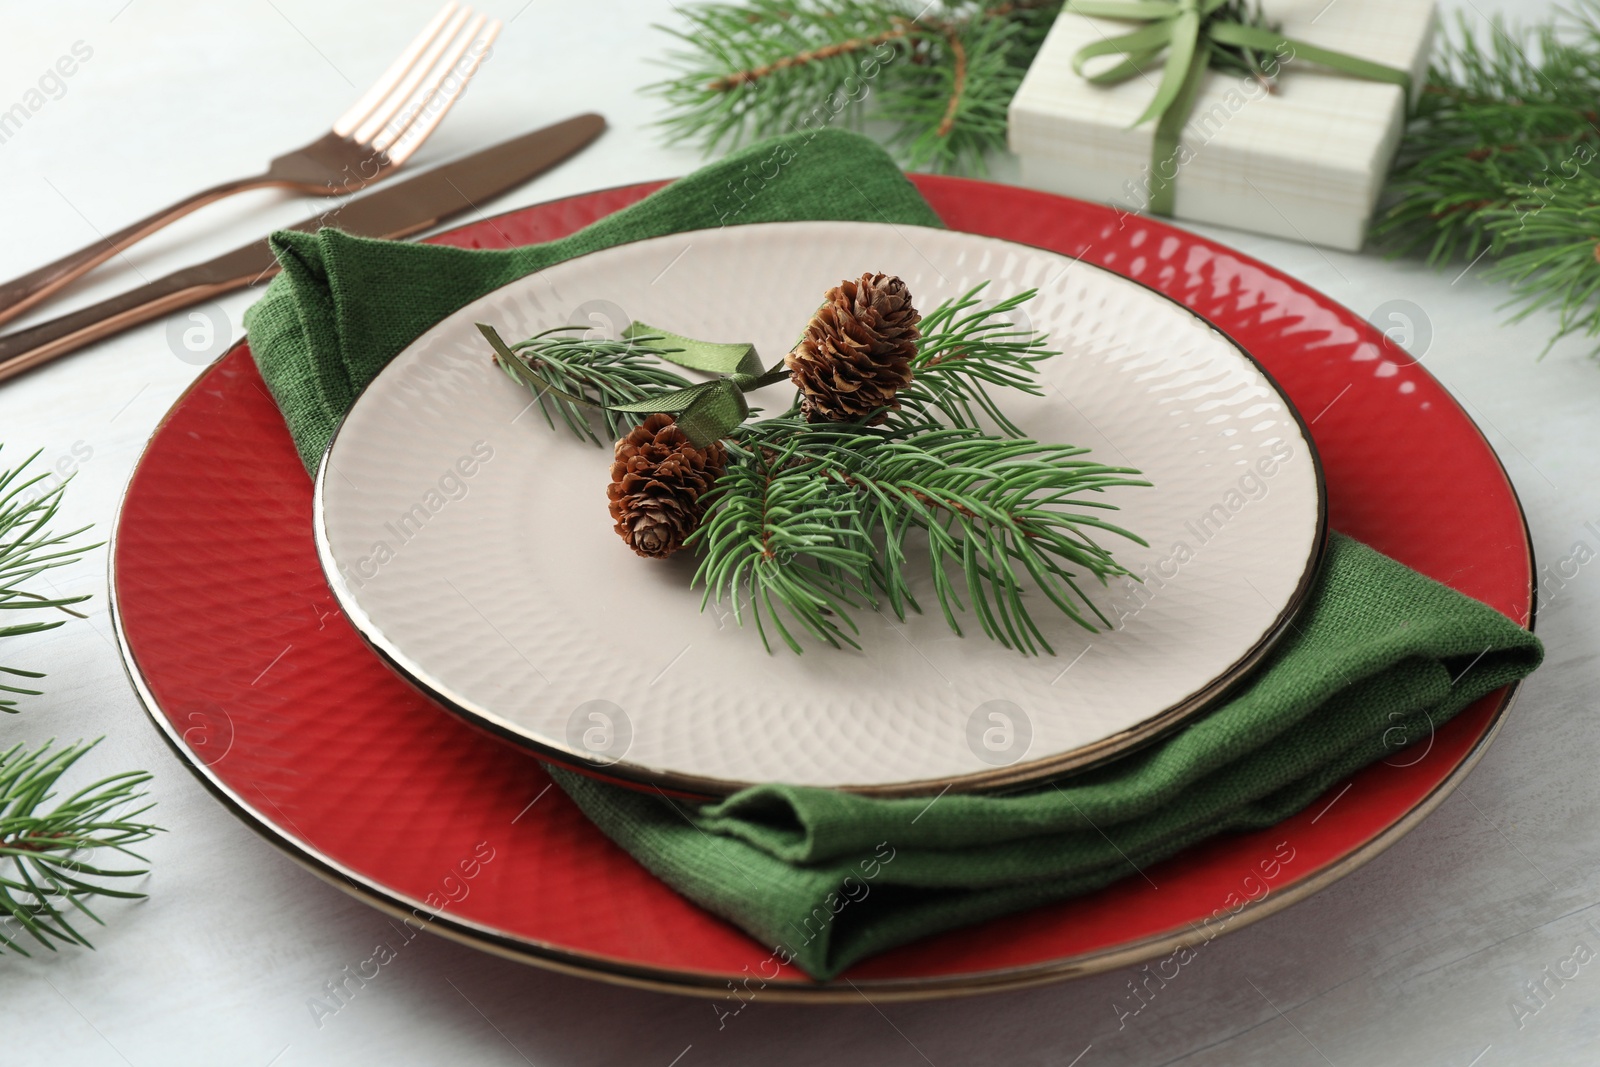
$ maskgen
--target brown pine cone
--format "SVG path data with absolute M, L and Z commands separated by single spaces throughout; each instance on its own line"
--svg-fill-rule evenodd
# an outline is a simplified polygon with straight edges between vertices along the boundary
M 895 392 L 912 381 L 911 361 L 917 352 L 919 314 L 904 283 L 899 277 L 868 273 L 856 281 L 845 281 L 830 291 L 785 362 L 793 381 L 803 392 L 801 412 L 809 422 L 883 422 L 889 410 L 898 410 Z
M 703 517 L 705 507 L 700 499 L 726 468 L 726 453 L 720 441 L 704 449 L 696 447 L 668 414 L 654 413 L 616 444 L 608 496 L 616 531 L 638 555 L 663 559 L 678 550 Z

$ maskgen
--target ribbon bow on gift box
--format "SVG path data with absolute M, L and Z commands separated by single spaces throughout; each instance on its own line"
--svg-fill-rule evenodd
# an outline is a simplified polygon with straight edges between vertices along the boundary
M 1304 59 L 1350 75 L 1399 85 L 1409 98 L 1412 79 L 1406 71 L 1288 38 L 1266 23 L 1258 5 L 1252 13 L 1242 0 L 1068 0 L 1067 10 L 1078 15 L 1148 23 L 1129 33 L 1083 46 L 1074 56 L 1073 71 L 1096 85 L 1116 84 L 1143 73 L 1146 65 L 1167 51 L 1162 79 L 1148 107 L 1132 126 L 1157 118 L 1152 155 L 1149 211 L 1163 215 L 1172 215 L 1179 136 L 1192 111 L 1205 71 L 1212 65 L 1253 74 L 1271 87 L 1270 75 L 1290 58 Z M 1124 59 L 1099 73 L 1085 74 L 1087 61 L 1106 55 L 1121 55 Z

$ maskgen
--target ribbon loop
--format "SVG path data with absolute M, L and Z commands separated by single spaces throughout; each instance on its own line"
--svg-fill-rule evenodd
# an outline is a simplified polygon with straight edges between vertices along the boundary
M 1095 84 L 1112 84 L 1144 71 L 1132 62 L 1138 55 L 1154 59 L 1171 41 L 1171 28 L 1169 22 L 1163 21 L 1131 32 L 1085 45 L 1073 57 L 1072 66 L 1075 73 Z M 1108 55 L 1122 55 L 1127 57 L 1122 64 L 1095 74 L 1086 74 L 1084 68 L 1088 60 Z M 1114 78 L 1109 75 L 1114 71 L 1119 72 L 1131 66 L 1127 71 Z
M 718 343 L 701 341 L 664 331 L 634 320 L 622 333 L 622 337 L 677 365 L 700 371 L 724 375 L 738 373 L 759 375 L 763 369 L 760 359 L 752 343 Z
M 1181 12 L 1171 20 L 1169 51 L 1162 78 L 1155 94 L 1147 108 L 1132 125 L 1137 126 L 1151 119 L 1163 116 L 1178 98 L 1188 78 L 1195 55 L 1200 45 L 1201 17 L 1198 11 L 1191 8 Z
M 749 416 L 750 408 L 745 393 L 787 379 L 788 371 L 782 361 L 770 370 L 765 369 L 753 345 L 746 343 L 733 344 L 706 342 L 663 331 L 635 320 L 623 332 L 622 336 L 666 361 L 694 370 L 718 374 L 716 379 L 630 403 L 610 407 L 612 411 L 634 414 L 659 413 L 674 414 L 676 423 L 697 447 L 703 448 L 729 434 Z
M 638 401 L 622 404 L 612 405 L 607 409 L 616 412 L 640 414 L 649 413 L 662 413 L 675 414 L 687 410 L 697 400 L 712 388 L 719 384 L 720 380 L 700 383 L 683 389 L 657 394 Z

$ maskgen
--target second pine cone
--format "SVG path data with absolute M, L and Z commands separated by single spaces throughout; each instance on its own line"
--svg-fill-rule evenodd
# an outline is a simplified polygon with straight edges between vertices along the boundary
M 913 380 L 911 364 L 918 349 L 920 314 L 912 304 L 907 286 L 899 277 L 869 272 L 856 281 L 845 281 L 831 290 L 785 361 L 792 380 L 803 393 L 801 412 L 809 422 L 851 422 L 882 423 L 890 410 L 898 410 L 895 393 Z

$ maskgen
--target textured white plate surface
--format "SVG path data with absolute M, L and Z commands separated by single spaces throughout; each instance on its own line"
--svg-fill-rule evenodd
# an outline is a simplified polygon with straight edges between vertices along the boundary
M 1254 363 L 1199 317 L 1136 283 L 1056 254 L 992 238 L 914 227 L 848 223 L 745 225 L 639 241 L 563 263 L 505 287 L 450 316 L 401 353 L 363 393 L 334 438 L 317 481 L 317 539 L 330 583 L 350 619 L 402 673 L 482 724 L 551 753 L 579 757 L 622 777 L 717 793 L 762 780 L 923 793 L 991 786 L 1083 765 L 1173 726 L 1266 650 L 1302 597 L 1320 548 L 1324 502 L 1314 453 L 1290 405 Z M 1031 437 L 1088 446 L 1100 461 L 1139 468 L 1155 487 L 1114 489 L 1103 496 L 1123 509 L 1106 517 L 1149 540 L 1149 549 L 1111 538 L 1117 556 L 1147 580 L 1086 587 L 1117 628 L 1090 635 L 1045 605 L 1034 609 L 1058 654 L 1033 658 L 999 647 L 968 617 L 965 638 L 947 629 L 928 581 L 913 587 L 928 614 L 900 623 L 885 615 L 862 615 L 861 651 L 766 652 L 753 628 L 736 626 L 726 606 L 701 610 L 689 552 L 663 562 L 635 557 L 612 531 L 605 500 L 611 454 L 547 426 L 526 393 L 493 366 L 474 322 L 492 323 L 508 341 L 576 320 L 613 334 L 631 318 L 705 340 L 752 340 L 768 364 L 784 354 L 828 288 L 867 269 L 901 275 L 923 312 L 987 279 L 995 299 L 1032 287 L 1041 290 L 1022 310 L 1062 354 L 1042 364 L 1047 396 L 1000 395 L 1007 410 Z M 787 385 L 755 395 L 771 411 L 787 404 Z

